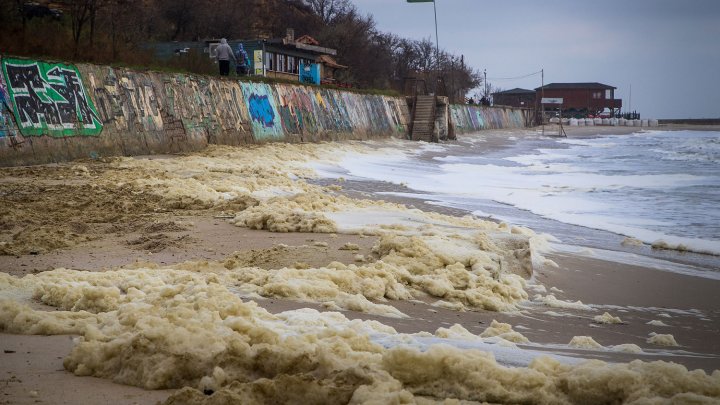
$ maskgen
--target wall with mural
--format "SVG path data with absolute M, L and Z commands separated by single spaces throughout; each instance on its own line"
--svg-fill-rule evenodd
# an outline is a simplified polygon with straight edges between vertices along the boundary
M 489 129 L 522 128 L 530 126 L 531 116 L 531 111 L 527 109 L 500 107 L 485 107 L 474 105 L 459 105 L 455 104 L 450 106 L 451 119 L 456 133 L 464 133 Z
M 87 64 L 73 65 L 3 57 L 0 61 L 0 165 L 32 164 L 65 161 L 76 158 L 182 152 L 202 149 L 209 144 L 227 144 L 232 145 L 273 141 L 296 142 L 395 136 L 405 136 L 408 111 L 403 99 L 383 96 L 367 95 L 299 85 L 258 83 L 190 75 L 135 71 Z
M 235 145 L 271 141 L 300 142 L 394 136 L 405 137 L 409 110 L 403 98 L 369 95 L 302 85 L 247 82 L 224 78 L 136 71 L 88 64 L 73 65 L 14 58 L 1 58 L 0 63 L 0 165 L 4 166 L 65 161 L 78 158 L 184 152 L 199 150 L 210 144 Z M 453 105 L 448 108 L 455 132 L 462 133 L 484 129 L 524 127 L 528 118 L 525 110 Z M 447 121 L 444 117 L 439 128 L 447 134 Z

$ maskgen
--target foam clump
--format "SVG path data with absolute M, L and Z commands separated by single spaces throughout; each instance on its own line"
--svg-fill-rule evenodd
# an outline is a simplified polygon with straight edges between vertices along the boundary
M 452 339 L 457 339 L 474 341 L 483 340 L 476 335 L 470 332 L 459 324 L 455 324 L 448 328 L 438 328 L 434 335 L 441 338 Z
M 622 246 L 636 247 L 640 247 L 645 245 L 644 244 L 641 240 L 635 238 L 629 237 L 625 237 L 621 243 Z
M 576 348 L 589 349 L 600 349 L 604 348 L 602 345 L 595 341 L 592 337 L 588 336 L 574 336 L 568 344 L 568 346 Z
M 663 322 L 659 320 L 652 320 L 646 323 L 648 325 L 663 327 L 667 327 L 670 325 L 668 325 Z
M 664 250 L 668 250 L 685 251 L 689 250 L 687 246 L 681 243 L 677 244 L 673 244 L 664 240 L 656 240 L 651 245 L 652 249 Z
M 601 315 L 595 316 L 593 319 L 595 323 L 604 324 L 622 324 L 624 323 L 619 317 L 613 316 L 607 312 L 606 312 Z
M 513 330 L 511 324 L 503 323 L 493 320 L 491 324 L 480 336 L 484 338 L 495 337 L 511 342 L 516 343 L 529 343 L 529 339 L 520 333 Z
M 579 300 L 574 302 L 570 301 L 566 301 L 557 299 L 553 294 L 550 294 L 545 296 L 540 295 L 536 295 L 534 298 L 536 302 L 540 302 L 546 306 L 554 308 L 593 311 L 593 308 L 583 303 Z
M 639 354 L 643 353 L 644 351 L 638 345 L 634 344 L 622 344 L 618 345 L 612 346 L 609 348 L 613 351 L 624 353 Z
M 654 332 L 650 332 L 650 337 L 646 339 L 647 343 L 648 343 L 660 346 L 670 346 L 668 347 L 680 346 L 676 341 L 673 335 L 669 334 L 658 334 Z

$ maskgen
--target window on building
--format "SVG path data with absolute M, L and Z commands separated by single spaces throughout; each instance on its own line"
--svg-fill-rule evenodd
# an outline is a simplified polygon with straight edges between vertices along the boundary
M 292 56 L 288 56 L 287 59 L 287 72 L 297 74 L 297 69 L 296 58 Z
M 602 92 L 593 92 L 593 99 L 601 99 L 602 97 Z
M 265 69 L 270 71 L 274 71 L 275 70 L 274 59 L 275 54 L 271 52 L 266 52 L 265 55 Z
M 611 89 L 607 89 L 605 92 L 605 98 L 608 99 L 613 99 L 612 91 Z
M 286 65 L 285 60 L 286 62 L 286 56 L 281 54 L 278 54 L 278 56 L 277 71 L 282 72 L 286 72 Z

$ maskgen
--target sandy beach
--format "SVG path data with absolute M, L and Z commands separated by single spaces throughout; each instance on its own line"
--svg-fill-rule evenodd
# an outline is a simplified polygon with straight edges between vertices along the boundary
M 409 198 L 377 195 L 381 191 L 403 192 L 403 186 L 315 179 L 304 163 L 333 157 L 335 145 L 275 145 L 240 148 L 216 147 L 194 155 L 103 159 L 39 166 L 0 169 L 0 309 L 0 356 L 0 403 L 96 404 L 215 403 L 245 395 L 258 403 L 293 402 L 292 391 L 315 395 L 313 402 L 373 399 L 372 389 L 386 394 L 378 403 L 405 397 L 437 402 L 444 398 L 502 403 L 561 401 L 599 403 L 608 398 L 618 400 L 701 398 L 699 404 L 720 401 L 720 280 L 662 271 L 644 264 L 624 264 L 602 258 L 541 250 L 540 235 L 493 220 L 463 217 L 467 213 Z M 432 339 L 464 339 L 516 353 L 544 353 L 571 359 L 564 365 L 517 366 L 524 373 L 544 373 L 553 382 L 543 383 L 543 399 L 530 400 L 534 388 L 506 388 L 515 394 L 466 394 L 494 384 L 515 387 L 506 378 L 460 387 L 462 376 L 422 380 L 397 364 L 438 365 L 420 354 L 399 352 L 392 339 Z M 209 331 L 224 325 L 243 337 L 244 350 L 237 341 L 210 354 L 219 343 L 211 341 L 206 349 L 193 346 L 202 341 L 201 326 L 181 324 L 198 335 L 185 340 L 156 325 L 192 314 L 192 304 Z M 665 374 L 678 386 L 663 392 L 649 386 L 647 398 L 629 388 L 612 391 L 607 375 L 626 375 L 637 371 L 637 386 Z M 586 384 L 558 395 L 562 373 L 584 373 L 590 366 L 576 366 L 589 358 L 601 361 Z M 539 129 L 488 132 L 484 146 L 488 151 L 505 148 Z M 630 134 L 639 128 L 565 127 L 569 138 Z M 319 349 L 299 360 L 282 350 L 302 351 L 288 336 L 311 334 Z M 280 315 L 307 308 L 324 313 L 338 312 L 346 318 L 314 323 L 300 315 Z M 234 365 L 245 358 L 241 350 L 253 351 L 257 373 Z M 441 357 L 460 366 L 464 351 L 453 348 Z M 365 147 L 356 143 L 341 144 L 338 150 L 372 150 L 377 144 Z M 187 359 L 210 374 L 185 372 Z M 162 374 L 144 362 L 168 362 Z M 509 324 L 502 332 L 488 331 L 494 321 Z M 399 382 L 386 386 L 380 383 L 386 372 Z M 230 309 L 225 293 L 244 302 Z M 176 345 L 164 352 L 146 341 Z M 172 294 L 153 289 L 161 279 Z M 652 336 L 671 336 L 678 346 Z M 381 345 L 367 336 L 385 334 Z M 672 362 L 683 367 L 665 371 Z M 499 362 L 506 351 L 494 352 Z M 167 302 L 178 303 L 178 313 Z M 373 323 L 352 324 L 355 319 Z

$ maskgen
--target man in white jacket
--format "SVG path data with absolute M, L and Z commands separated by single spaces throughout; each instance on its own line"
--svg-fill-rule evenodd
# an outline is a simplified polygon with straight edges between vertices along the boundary
M 216 57 L 218 61 L 219 65 L 219 69 L 220 75 L 225 76 L 229 76 L 230 58 L 237 62 L 236 58 L 231 48 L 228 44 L 226 39 L 222 38 L 220 41 L 220 45 L 216 48 Z

